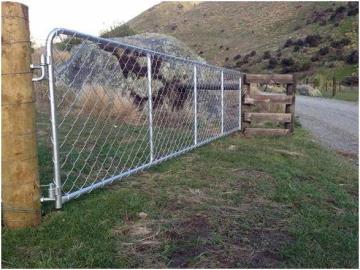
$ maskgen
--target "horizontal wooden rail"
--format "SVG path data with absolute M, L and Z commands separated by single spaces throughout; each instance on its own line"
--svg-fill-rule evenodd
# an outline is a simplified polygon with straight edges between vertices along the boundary
M 245 81 L 244 81 L 246 84 L 255 83 L 278 84 L 276 83 L 283 84 L 290 84 L 294 83 L 294 78 L 292 74 L 246 74 L 245 77 Z
M 291 134 L 289 129 L 279 129 L 261 128 L 246 128 L 244 133 L 246 137 L 247 136 L 283 136 Z
M 265 122 L 276 122 L 287 123 L 291 122 L 292 118 L 290 113 L 263 113 L 249 112 L 245 112 L 244 115 L 244 121 L 249 122 L 258 122 L 256 123 Z
M 291 104 L 293 103 L 293 99 L 292 96 L 286 95 L 256 95 L 253 97 L 245 97 L 244 104 L 249 104 L 251 105 L 257 103 L 267 103 L 271 102 L 274 103 Z

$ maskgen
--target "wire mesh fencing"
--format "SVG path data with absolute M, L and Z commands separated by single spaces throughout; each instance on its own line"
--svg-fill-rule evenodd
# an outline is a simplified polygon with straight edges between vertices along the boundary
M 56 207 L 60 208 L 62 203 L 163 161 L 176 156 L 241 128 L 241 73 L 141 48 L 113 40 L 99 38 L 64 29 L 55 29 L 49 35 L 47 42 L 47 61 L 49 85 L 49 102 L 51 138 L 54 172 L 49 191 L 49 198 L 56 200 Z

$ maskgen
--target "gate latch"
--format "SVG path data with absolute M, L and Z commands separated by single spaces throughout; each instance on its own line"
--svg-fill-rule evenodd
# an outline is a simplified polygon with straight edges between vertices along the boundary
M 31 69 L 40 69 L 41 71 L 41 73 L 39 77 L 32 78 L 33 83 L 34 82 L 37 82 L 43 80 L 45 77 L 45 68 L 46 64 L 45 62 L 45 58 L 44 54 L 41 54 L 40 63 L 40 65 L 36 65 L 32 64 L 30 66 Z

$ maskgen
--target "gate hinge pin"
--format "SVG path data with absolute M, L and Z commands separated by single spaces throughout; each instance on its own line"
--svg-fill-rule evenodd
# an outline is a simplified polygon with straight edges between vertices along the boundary
M 32 79 L 33 82 L 37 82 L 43 80 L 45 77 L 45 67 L 46 65 L 45 58 L 44 54 L 41 54 L 40 63 L 40 65 L 36 65 L 32 64 L 30 66 L 31 69 L 40 69 L 41 71 L 41 75 L 39 77 L 33 78 Z

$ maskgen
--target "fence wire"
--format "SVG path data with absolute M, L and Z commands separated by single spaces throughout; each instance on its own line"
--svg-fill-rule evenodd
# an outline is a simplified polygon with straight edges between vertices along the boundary
M 240 86 L 242 73 L 133 46 L 109 39 L 99 38 L 64 29 L 55 29 L 50 33 L 47 44 L 47 52 L 50 96 L 52 132 L 52 147 L 55 172 L 53 181 L 57 187 L 57 207 L 61 207 L 61 203 L 77 197 L 92 190 L 170 158 L 232 132 L 239 130 L 241 121 L 241 97 Z

